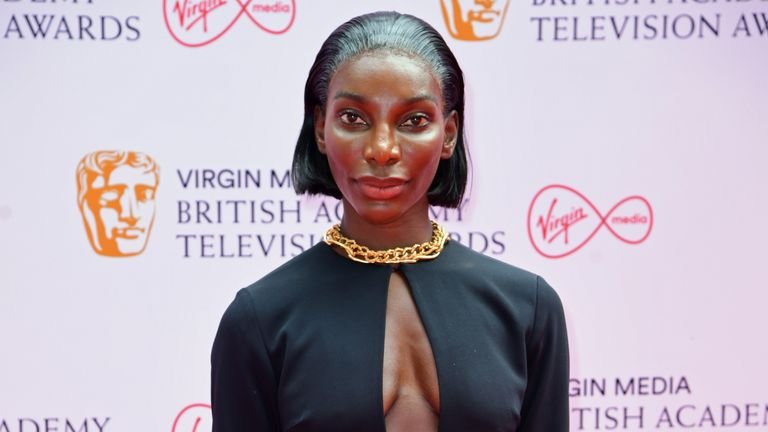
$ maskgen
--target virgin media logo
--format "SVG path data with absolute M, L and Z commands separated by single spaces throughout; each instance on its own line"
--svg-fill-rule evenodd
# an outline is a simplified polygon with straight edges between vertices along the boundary
M 604 227 L 617 239 L 628 244 L 638 244 L 644 242 L 650 234 L 653 226 L 653 213 L 651 205 L 646 198 L 636 195 L 627 197 L 619 201 L 604 214 L 581 193 L 570 187 L 556 184 L 544 187 L 534 197 L 528 210 L 528 236 L 536 252 L 547 258 L 560 258 L 573 254 L 583 247 Z
M 204 432 L 211 431 L 212 427 L 212 418 L 211 405 L 199 403 L 189 405 L 181 410 L 174 420 L 171 432 Z
M 225 34 L 239 21 L 248 21 L 263 31 L 275 35 L 287 32 L 293 25 L 295 18 L 295 0 L 163 0 L 163 10 L 166 27 L 174 39 L 179 43 L 188 47 L 199 47 L 214 42 Z

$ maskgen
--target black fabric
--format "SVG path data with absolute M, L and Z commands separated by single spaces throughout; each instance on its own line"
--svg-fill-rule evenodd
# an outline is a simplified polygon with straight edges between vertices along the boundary
M 392 266 L 355 263 L 337 254 L 323 242 L 302 253 L 252 285 L 239 291 L 221 320 L 212 351 L 213 432 L 324 431 L 385 432 L 382 395 L 382 369 L 387 292 Z M 480 254 L 451 240 L 437 259 L 399 266 L 407 281 L 429 339 L 436 362 L 440 397 L 439 432 L 519 431 L 568 432 L 568 344 L 562 306 L 556 292 L 540 277 Z

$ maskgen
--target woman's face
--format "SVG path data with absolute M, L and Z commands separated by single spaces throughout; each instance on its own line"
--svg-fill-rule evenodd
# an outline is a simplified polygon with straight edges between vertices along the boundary
M 325 110 L 317 109 L 315 114 L 316 138 L 320 152 L 326 154 L 334 179 L 346 202 L 345 210 L 351 208 L 361 217 L 371 223 L 381 224 L 393 222 L 404 216 L 418 212 L 425 212 L 428 206 L 427 193 L 441 159 L 451 158 L 456 140 L 458 127 L 456 112 L 444 115 L 444 103 L 440 86 L 429 67 L 420 60 L 385 51 L 378 51 L 350 59 L 340 66 L 330 81 Z

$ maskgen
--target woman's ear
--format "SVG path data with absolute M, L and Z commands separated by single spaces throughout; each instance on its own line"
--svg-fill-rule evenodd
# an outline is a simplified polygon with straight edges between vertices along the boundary
M 448 116 L 445 121 L 444 128 L 444 141 L 441 154 L 441 159 L 450 159 L 452 156 L 457 142 L 459 126 L 458 123 L 458 114 L 454 109 Z
M 325 142 L 324 138 L 325 116 L 323 110 L 317 105 L 314 110 L 314 130 L 315 138 L 319 153 L 326 154 Z

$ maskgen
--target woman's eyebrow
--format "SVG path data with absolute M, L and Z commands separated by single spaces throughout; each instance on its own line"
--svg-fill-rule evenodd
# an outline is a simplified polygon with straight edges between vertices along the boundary
M 405 104 L 412 104 L 424 101 L 428 101 L 432 102 L 436 104 L 438 103 L 437 99 L 431 94 L 427 93 L 419 95 L 407 99 L 405 100 Z
M 403 102 L 404 105 L 408 105 L 424 101 L 428 101 L 432 102 L 436 104 L 438 103 L 437 99 L 432 94 L 426 93 L 424 94 L 418 95 L 405 99 Z M 367 100 L 364 96 L 352 92 L 346 91 L 340 91 L 334 95 L 333 100 L 344 99 L 350 99 L 361 103 Z
M 336 93 L 333 98 L 335 100 L 342 99 L 342 98 L 354 100 L 360 102 L 364 102 L 366 99 L 362 96 L 358 94 L 346 91 L 341 91 L 337 93 Z

